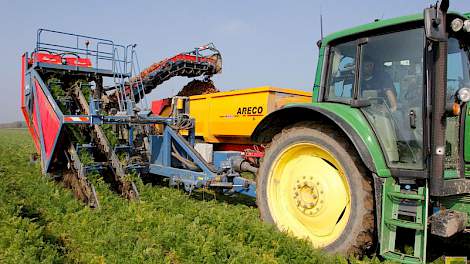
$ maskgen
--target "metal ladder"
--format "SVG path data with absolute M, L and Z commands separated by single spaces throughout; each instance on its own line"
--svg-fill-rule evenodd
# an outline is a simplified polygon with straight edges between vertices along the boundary
M 409 191 L 401 188 L 400 184 L 397 184 L 393 178 L 387 178 L 383 186 L 382 203 L 382 210 L 380 240 L 380 254 L 386 259 L 402 263 L 407 263 L 411 264 L 418 263 L 425 263 L 426 259 L 427 220 L 428 214 L 428 190 L 427 186 L 422 187 L 418 187 L 416 191 Z M 400 236 L 397 231 L 399 227 L 411 232 L 415 231 L 414 239 L 413 254 L 406 254 L 396 249 L 397 235 Z M 405 203 L 410 203 L 409 207 L 413 209 L 411 213 L 403 214 L 401 208 Z M 403 215 L 413 220 L 407 220 L 403 219 Z
M 137 56 L 137 52 L 136 52 L 133 47 L 131 51 L 130 68 L 130 76 L 135 76 L 131 78 L 127 78 L 130 88 L 130 92 L 133 93 L 135 98 L 135 94 L 134 89 L 136 90 L 138 97 L 136 98 L 138 102 L 140 102 L 142 109 L 147 110 L 149 110 L 149 106 L 145 92 L 144 87 L 143 81 L 141 75 L 141 71 L 139 61 Z
M 117 95 L 119 110 L 122 113 L 131 114 L 133 105 L 135 103 L 134 94 L 132 93 L 130 94 L 130 98 L 127 96 L 125 90 L 126 90 L 125 81 L 126 68 L 127 66 L 126 62 L 121 61 L 119 53 L 117 48 L 114 48 L 113 55 L 113 79 L 114 85 L 118 91 Z

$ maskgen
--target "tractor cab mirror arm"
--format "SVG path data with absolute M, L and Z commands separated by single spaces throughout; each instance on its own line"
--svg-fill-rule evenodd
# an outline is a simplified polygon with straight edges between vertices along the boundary
M 435 41 L 447 41 L 446 22 L 446 14 L 449 7 L 449 0 L 442 0 L 437 4 L 428 8 L 424 9 L 424 21 L 426 38 Z

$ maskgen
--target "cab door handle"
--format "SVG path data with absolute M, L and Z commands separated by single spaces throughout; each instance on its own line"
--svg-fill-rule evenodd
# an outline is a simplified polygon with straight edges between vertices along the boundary
M 410 110 L 409 115 L 409 123 L 411 128 L 414 129 L 416 128 L 416 112 L 414 110 Z

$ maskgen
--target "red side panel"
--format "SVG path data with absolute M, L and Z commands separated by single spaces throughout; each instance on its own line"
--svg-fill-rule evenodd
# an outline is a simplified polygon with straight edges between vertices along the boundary
M 46 156 L 46 160 L 49 160 L 53 151 L 54 146 L 54 142 L 58 134 L 60 126 L 60 121 L 53 109 L 46 96 L 42 90 L 37 80 L 35 80 L 35 84 L 37 100 L 39 108 L 39 113 L 44 144 L 44 148 Z
M 39 53 L 34 53 L 33 58 L 35 62 L 49 63 L 52 64 L 62 64 L 62 59 L 60 55 L 45 53 L 37 52 Z
M 91 67 L 92 65 L 91 60 L 88 58 L 80 58 L 68 57 L 70 58 L 65 58 L 66 64 L 69 65 L 74 66 L 87 67 Z
M 30 119 L 29 116 L 25 103 L 25 84 L 26 66 L 27 68 L 26 62 L 27 58 L 26 57 L 26 53 L 22 55 L 21 76 L 21 108 L 23 115 L 25 119 L 25 122 L 32 137 L 37 153 L 40 153 L 40 148 L 37 134 L 34 129 Z M 33 108 L 34 110 L 34 105 Z

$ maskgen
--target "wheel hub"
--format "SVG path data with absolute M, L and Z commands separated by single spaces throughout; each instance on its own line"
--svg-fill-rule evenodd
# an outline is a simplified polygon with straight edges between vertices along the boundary
M 323 192 L 319 181 L 311 177 L 304 176 L 302 179 L 298 179 L 295 183 L 293 190 L 293 198 L 295 202 L 297 209 L 305 215 L 308 216 L 314 216 L 318 214 L 322 206 L 323 202 L 321 195 Z
M 282 151 L 271 166 L 267 192 L 268 205 L 274 220 L 279 229 L 290 232 L 299 237 L 303 238 L 308 237 L 315 247 L 323 247 L 331 243 L 340 236 L 348 222 L 350 211 L 349 185 L 340 165 L 333 155 L 318 145 L 303 142 L 290 146 Z

